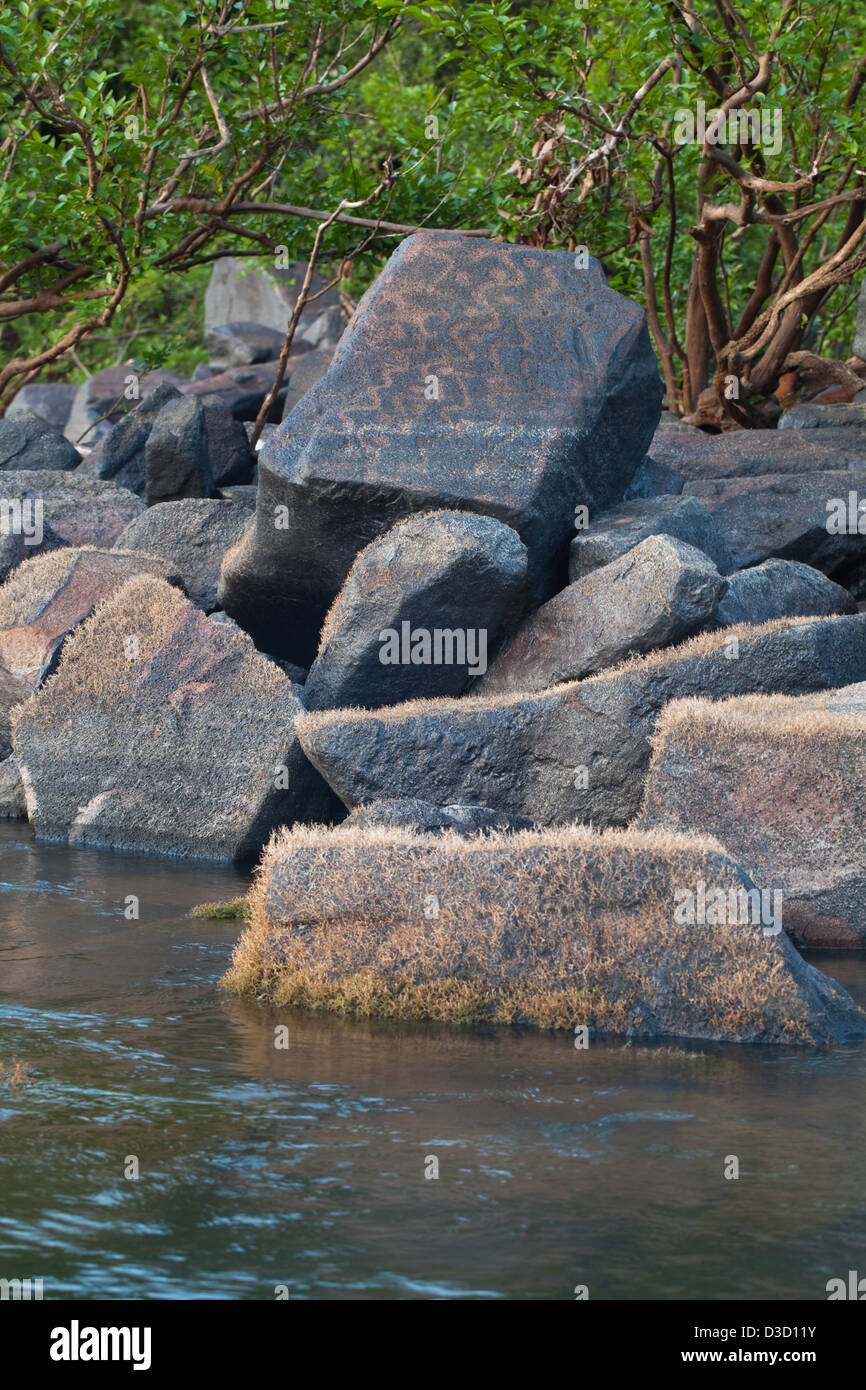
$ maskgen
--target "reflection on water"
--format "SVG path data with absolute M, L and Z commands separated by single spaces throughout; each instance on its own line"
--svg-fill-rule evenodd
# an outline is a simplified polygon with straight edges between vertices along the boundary
M 588 1284 L 591 1299 L 824 1299 L 827 1279 L 866 1267 L 866 1197 L 863 1192 L 866 1046 L 823 1052 L 733 1047 L 638 1049 L 600 1041 L 579 1053 L 568 1036 L 366 1023 L 282 1012 L 226 997 L 217 988 L 238 924 L 191 921 L 185 915 L 194 902 L 237 895 L 246 883 L 236 871 L 34 844 L 25 826 L 0 826 L 0 1059 L 20 1059 L 30 1071 L 24 1086 L 0 1082 L 0 1277 L 43 1277 L 46 1297 L 273 1299 L 276 1285 L 288 1285 L 292 1299 L 572 1298 L 575 1285 Z M 866 962 L 839 956 L 822 962 L 861 1002 L 866 1002 Z M 723 1178 L 727 1155 L 739 1156 L 740 1180 Z M 139 920 L 123 916 L 130 894 L 139 899 Z M 288 1025 L 288 1049 L 274 1047 L 279 1024 Z M 424 1178 L 430 1156 L 439 1159 L 439 1180 Z M 133 1155 L 141 1167 L 138 1181 L 123 1177 Z

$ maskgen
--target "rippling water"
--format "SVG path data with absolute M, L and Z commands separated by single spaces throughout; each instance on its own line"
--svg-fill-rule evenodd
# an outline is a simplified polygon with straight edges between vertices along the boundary
M 575 1285 L 588 1285 L 590 1299 L 826 1299 L 825 1281 L 863 1267 L 866 1233 L 864 1166 L 866 1046 L 822 1052 L 749 1048 L 635 1048 L 599 1041 L 579 1053 L 568 1036 L 367 1023 L 282 1012 L 226 997 L 217 989 L 238 925 L 189 920 L 192 904 L 242 892 L 244 877 L 227 870 L 35 844 L 24 826 L 0 826 L 0 1056 L 8 1069 L 0 1087 L 0 1277 L 44 1278 L 45 1298 L 273 1299 L 280 1284 L 296 1299 L 573 1298 Z M 866 961 L 816 958 L 866 1004 Z M 727 1155 L 739 1156 L 739 1180 L 722 1176 Z M 140 900 L 139 921 L 123 916 L 129 894 Z M 8 1080 L 15 1059 L 27 1068 L 24 1085 Z M 273 1046 L 278 1024 L 288 1025 L 288 1049 Z M 138 1181 L 123 1176 L 130 1155 L 139 1161 Z M 434 1157 L 439 1179 L 424 1178 Z

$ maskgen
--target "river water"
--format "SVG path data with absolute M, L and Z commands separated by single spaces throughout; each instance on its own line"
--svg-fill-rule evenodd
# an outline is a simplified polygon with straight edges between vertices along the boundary
M 0 1278 L 43 1278 L 45 1298 L 346 1299 L 570 1299 L 585 1285 L 590 1299 L 825 1299 L 827 1279 L 866 1269 L 866 1045 L 827 1051 L 694 1046 L 628 1047 L 600 1039 L 578 1052 L 569 1036 L 371 1023 L 282 1012 L 225 996 L 218 988 L 239 924 L 188 919 L 192 904 L 237 895 L 247 881 L 231 870 L 35 844 L 26 825 L 0 825 L 0 1255 Z M 866 959 L 813 957 L 866 1004 Z M 139 899 L 139 920 L 124 916 L 130 894 Z M 739 1159 L 739 1178 L 724 1177 L 729 1155 Z

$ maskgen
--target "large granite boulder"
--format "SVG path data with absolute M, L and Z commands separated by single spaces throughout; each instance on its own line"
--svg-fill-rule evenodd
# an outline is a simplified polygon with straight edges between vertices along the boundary
M 297 729 L 306 754 L 349 808 L 372 801 L 413 796 L 438 805 L 471 802 L 547 825 L 580 821 L 602 826 L 625 825 L 638 813 L 657 713 L 673 698 L 711 695 L 719 698 L 746 693 L 805 693 L 866 680 L 866 615 L 797 620 L 699 633 L 679 647 L 634 658 L 616 669 L 532 695 L 512 694 L 418 701 L 379 711 L 320 710 L 302 715 Z
M 181 582 L 176 566 L 157 556 L 142 554 L 122 554 L 86 547 L 68 547 L 42 554 L 21 564 L 0 588 L 0 665 L 35 688 L 56 668 L 65 637 L 129 580 L 144 573 L 177 585 Z
M 306 708 L 317 709 L 345 706 L 380 707 L 423 696 L 457 695 L 476 677 L 484 675 L 502 629 L 521 613 L 527 569 L 527 550 L 514 530 L 491 517 L 443 511 L 409 517 L 360 552 L 323 625 L 319 650 L 305 683 L 303 698 Z
M 802 561 L 845 583 L 844 574 L 846 567 L 859 564 L 866 556 L 866 518 L 854 503 L 852 528 L 848 503 L 851 492 L 866 500 L 866 467 L 858 470 L 718 479 L 686 483 L 683 494 L 700 498 L 726 539 L 737 570 L 755 565 L 771 557 Z M 835 521 L 841 507 L 845 513 L 841 530 Z M 863 520 L 863 533 L 856 529 Z
M 284 338 L 307 268 L 304 262 L 296 262 L 285 268 L 268 266 L 261 262 L 245 263 L 234 257 L 221 257 L 215 261 L 205 295 L 204 318 L 205 332 L 231 321 L 251 322 L 269 328 Z M 317 298 L 308 301 L 300 317 L 298 333 L 302 335 L 326 310 L 340 307 L 339 293 L 335 287 L 329 288 L 322 276 L 314 272 L 309 292 Z
M 19 470 L 46 470 L 61 471 L 75 468 L 81 461 L 80 454 L 61 432 L 33 413 L 25 411 L 0 419 L 0 471 Z
M 58 671 L 14 716 L 14 747 L 27 797 L 28 813 L 38 837 L 78 844 L 225 861 L 255 857 L 275 826 L 328 813 L 333 800 L 301 753 L 294 730 L 300 706 L 291 683 L 275 663 L 256 652 L 248 636 L 232 626 L 212 623 L 175 589 L 157 579 L 142 576 L 127 583 L 67 641 Z
M 216 591 L 222 559 L 226 551 L 238 541 L 252 514 L 252 505 L 237 504 L 228 500 L 188 498 L 154 505 L 130 523 L 118 539 L 114 550 L 139 552 L 162 557 L 179 571 L 184 589 L 191 600 L 206 612 L 212 612 L 217 606 Z
M 34 555 L 68 545 L 110 548 L 130 521 L 144 510 L 144 504 L 132 493 L 109 482 L 80 477 L 79 472 L 36 471 L 5 472 L 0 483 L 0 583 L 4 580 L 15 566 Z
M 616 664 L 630 656 L 680 641 L 711 621 L 728 584 L 705 553 L 669 536 L 652 535 L 618 558 L 574 582 L 524 620 L 479 684 L 480 693 L 531 692 L 580 678 Z
M 706 507 L 698 498 L 664 495 L 658 497 L 624 502 L 590 519 L 587 527 L 579 531 L 571 542 L 569 558 L 569 577 L 572 582 L 620 557 L 649 536 L 664 535 L 675 538 L 704 552 L 724 575 L 733 568 L 731 555 L 723 536 Z
M 729 586 L 715 613 L 715 620 L 724 625 L 746 623 L 759 625 L 779 618 L 801 616 L 827 616 L 857 612 L 857 604 L 849 591 L 828 578 L 819 570 L 796 561 L 771 559 L 760 565 L 729 575 Z
M 140 377 L 132 365 L 123 364 L 96 372 L 77 389 L 64 431 L 66 438 L 76 445 L 80 440 L 82 447 L 94 448 L 101 438 L 109 433 L 128 410 L 130 401 L 142 400 L 161 383 L 167 382 L 180 387 L 186 379 L 166 369 L 158 368 Z
M 68 420 L 77 388 L 74 384 L 55 382 L 34 382 L 20 388 L 8 406 L 5 418 L 10 419 L 22 413 L 34 413 L 52 427 L 62 432 Z
M 724 701 L 698 700 L 675 701 L 664 709 L 657 724 L 640 825 L 715 836 L 763 890 L 779 894 L 782 923 L 800 945 L 831 948 L 866 947 L 866 683 L 801 697 L 751 696 Z
M 673 835 L 603 834 L 572 827 L 481 836 L 417 835 L 402 829 L 337 830 L 305 829 L 281 833 L 267 850 L 252 902 L 252 913 L 222 984 L 281 1007 L 297 1005 L 394 1018 L 529 1024 L 546 1028 L 601 1029 L 637 1039 L 670 1036 L 704 1040 L 798 1045 L 845 1041 L 866 1035 L 865 1016 L 841 986 L 805 962 L 783 932 L 753 916 L 759 897 L 751 881 L 712 840 Z
M 534 602 L 541 602 L 563 584 L 576 505 L 588 506 L 591 513 L 619 502 L 645 452 L 660 413 L 661 385 L 642 310 L 607 287 L 598 263 L 582 269 L 570 254 L 439 233 L 408 236 L 360 302 L 326 375 L 311 388 L 259 453 L 259 490 L 255 525 L 223 565 L 222 603 L 263 647 L 305 664 L 314 652 L 318 631 L 358 552 L 404 515 L 438 508 L 475 511 L 495 516 L 517 530 L 529 552 L 529 579 Z

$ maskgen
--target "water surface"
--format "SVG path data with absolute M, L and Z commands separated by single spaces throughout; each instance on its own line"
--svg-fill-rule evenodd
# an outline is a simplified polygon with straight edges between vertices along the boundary
M 36 844 L 25 825 L 0 825 L 0 1052 L 8 1080 L 0 1081 L 0 1277 L 43 1277 L 46 1298 L 273 1299 L 278 1285 L 298 1299 L 572 1299 L 576 1285 L 588 1285 L 590 1299 L 825 1299 L 827 1279 L 866 1268 L 866 1044 L 825 1051 L 723 1047 L 627 1047 L 605 1040 L 577 1052 L 569 1036 L 359 1022 L 276 1010 L 226 996 L 216 987 L 238 931 L 237 924 L 189 920 L 193 903 L 237 895 L 247 880 L 231 870 Z M 866 959 L 812 957 L 866 1004 Z M 739 1157 L 740 1179 L 723 1177 L 728 1155 Z M 139 898 L 139 920 L 123 916 L 130 894 Z M 27 1070 L 25 1085 L 8 1079 L 15 1060 Z M 288 1049 L 274 1048 L 278 1026 L 288 1026 Z M 131 1156 L 139 1160 L 138 1180 L 123 1176 Z

